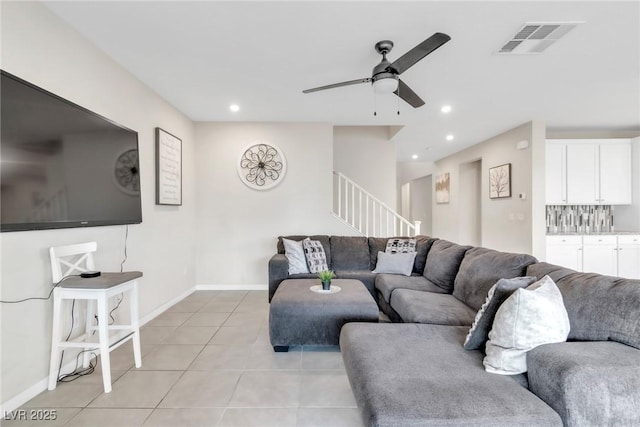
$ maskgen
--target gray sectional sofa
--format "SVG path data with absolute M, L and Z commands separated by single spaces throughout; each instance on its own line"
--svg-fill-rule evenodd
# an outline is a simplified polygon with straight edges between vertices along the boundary
M 377 251 L 383 251 L 387 239 L 337 236 L 318 236 L 323 243 L 330 265 L 340 277 L 357 278 L 362 280 L 393 323 L 349 323 L 342 328 L 340 345 L 348 376 L 365 424 L 374 426 L 640 426 L 640 281 L 578 272 L 538 261 L 530 255 L 505 253 L 478 247 L 463 246 L 443 240 L 418 235 L 418 249 L 412 277 L 373 273 Z M 539 346 L 527 353 L 528 373 L 506 376 L 486 372 L 483 365 L 484 350 L 464 350 L 463 343 L 476 313 L 484 301 L 490 288 L 501 278 L 511 278 L 526 275 L 541 278 L 548 274 L 560 289 L 571 326 L 567 342 Z M 279 240 L 278 253 L 269 262 L 270 299 L 280 282 L 288 277 L 284 249 Z M 288 236 L 296 241 L 307 236 Z

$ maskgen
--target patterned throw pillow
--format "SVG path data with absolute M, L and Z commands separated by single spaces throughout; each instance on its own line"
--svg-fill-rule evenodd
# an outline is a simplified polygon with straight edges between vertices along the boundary
M 411 253 L 416 252 L 416 239 L 404 239 L 396 238 L 394 239 L 388 239 L 385 251 L 387 253 L 395 254 L 396 253 Z
M 307 264 L 310 273 L 317 273 L 321 271 L 325 271 L 329 269 L 327 263 L 326 257 L 323 246 L 320 241 L 316 240 L 311 240 L 307 238 L 302 241 Z

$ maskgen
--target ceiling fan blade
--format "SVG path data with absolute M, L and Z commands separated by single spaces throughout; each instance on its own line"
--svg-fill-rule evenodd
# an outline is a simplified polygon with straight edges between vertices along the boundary
M 410 88 L 405 84 L 402 80 L 398 79 L 398 88 L 393 93 L 415 108 L 420 107 L 426 103 Z
M 410 50 L 390 64 L 389 68 L 393 70 L 397 74 L 401 74 L 429 54 L 447 42 L 451 39 L 447 34 L 441 33 L 436 33 Z
M 310 93 L 323 90 L 335 88 L 345 86 L 371 82 L 371 78 L 362 78 L 360 79 L 354 80 L 337 83 L 318 87 L 304 90 L 303 89 L 303 93 Z

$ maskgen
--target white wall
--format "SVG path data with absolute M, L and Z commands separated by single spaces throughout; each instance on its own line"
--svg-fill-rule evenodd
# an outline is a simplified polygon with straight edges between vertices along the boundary
M 129 226 L 128 258 L 124 269 L 141 271 L 145 274 L 140 283 L 140 315 L 144 317 L 158 307 L 192 288 L 195 283 L 195 221 L 196 215 L 194 129 L 192 122 L 70 28 L 37 2 L 3 2 L 1 21 L 1 67 L 5 70 L 139 132 L 143 224 Z M 50 264 L 47 251 L 49 247 L 89 241 L 98 242 L 97 267 L 104 271 L 118 271 L 123 255 L 125 226 L 112 226 L 79 229 L 1 233 L 1 298 L 7 300 L 47 295 L 51 288 Z M 51 333 L 51 301 L 32 301 L 19 304 L 1 304 L 1 387 L 0 402 L 6 402 L 47 376 Z M 155 206 L 154 129 L 157 125 L 183 139 L 183 207 Z M 210 167 L 217 167 L 214 158 Z
M 478 246 L 482 244 L 481 231 L 481 187 L 482 181 L 481 176 L 482 168 L 482 164 L 481 160 L 474 161 L 460 164 L 459 169 L 460 210 L 465 214 L 458 217 L 458 243 L 466 245 Z
M 478 160 L 482 160 L 481 183 L 481 226 L 482 246 L 503 251 L 526 253 L 533 253 L 539 244 L 535 242 L 544 239 L 544 233 L 540 236 L 533 236 L 533 230 L 544 226 L 544 215 L 533 214 L 541 209 L 538 204 L 542 203 L 542 212 L 544 212 L 544 198 L 539 199 L 540 185 L 544 190 L 544 174 L 540 182 L 533 182 L 532 178 L 534 171 L 532 159 L 541 149 L 544 154 L 544 129 L 542 123 L 530 122 L 496 136 L 436 162 L 437 173 L 449 172 L 451 184 L 450 193 L 450 204 L 433 204 L 433 235 L 456 242 L 460 241 L 459 219 L 468 213 L 462 209 L 459 170 L 461 164 Z M 512 163 L 511 175 L 512 197 L 504 199 L 489 199 L 489 187 L 488 180 L 489 168 L 501 165 L 506 163 Z M 529 141 L 529 148 L 519 151 L 515 145 L 522 140 Z M 524 201 L 518 198 L 519 192 L 526 195 Z M 544 169 L 544 161 L 538 166 Z
M 398 211 L 396 195 L 398 191 L 396 185 L 396 157 L 395 144 L 389 140 L 390 130 L 388 126 L 335 126 L 333 132 L 334 144 L 333 167 L 335 171 L 342 173 L 393 209 Z
M 407 162 L 398 162 L 396 165 L 396 178 L 398 189 L 403 185 L 412 181 L 432 174 L 437 169 L 435 163 L 431 161 L 409 161 Z M 400 197 L 400 191 L 398 190 L 397 203 L 399 207 L 401 202 Z
M 299 234 L 355 234 L 331 216 L 333 151 L 333 127 L 329 124 L 291 123 L 203 123 L 196 123 L 197 158 L 196 165 L 198 186 L 197 197 L 199 204 L 197 219 L 198 241 L 196 282 L 201 285 L 266 285 L 268 281 L 267 270 L 268 259 L 276 252 L 276 237 L 280 235 Z M 261 191 L 250 189 L 241 182 L 236 167 L 245 146 L 256 141 L 261 141 L 277 145 L 283 152 L 287 160 L 288 170 L 284 179 L 279 185 L 269 190 Z
M 420 234 L 430 236 L 432 235 L 432 219 L 433 189 L 432 176 L 428 175 L 414 180 L 407 184 L 409 186 L 410 212 L 408 219 L 411 221 L 421 221 L 421 229 Z

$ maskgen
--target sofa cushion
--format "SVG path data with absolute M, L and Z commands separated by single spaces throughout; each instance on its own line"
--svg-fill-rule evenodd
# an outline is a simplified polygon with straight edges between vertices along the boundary
M 355 271 L 337 270 L 339 271 L 335 271 L 336 278 L 343 279 L 352 279 L 361 281 L 369 291 L 374 299 L 376 299 L 375 288 L 375 282 L 376 274 L 371 272 L 367 270 L 363 271 L 359 270 Z
M 527 372 L 526 353 L 535 347 L 545 344 L 562 342 L 566 341 L 570 326 L 566 310 L 563 304 L 560 292 L 556 285 L 549 277 L 545 277 L 526 288 L 517 289 L 498 309 L 486 346 L 486 356 L 483 362 L 487 371 L 498 374 L 509 375 Z
M 486 300 L 478 312 L 465 340 L 464 349 L 471 350 L 481 348 L 486 342 L 496 314 L 499 308 L 506 299 L 518 289 L 528 286 L 537 280 L 534 275 L 509 279 L 501 279 L 490 289 Z
M 404 322 L 411 323 L 424 323 L 442 325 L 471 325 L 476 312 L 449 294 L 432 293 L 407 289 L 397 289 L 391 294 L 390 305 L 400 316 Z
M 557 284 L 560 279 L 570 274 L 576 273 L 577 271 L 569 269 L 565 267 L 555 265 L 544 262 L 538 262 L 528 266 L 526 274 L 528 276 L 535 276 L 538 280 L 542 278 L 547 275 Z
M 524 276 L 527 266 L 536 262 L 536 258 L 527 254 L 518 254 L 502 252 L 479 247 L 475 247 L 467 251 L 463 259 L 454 284 L 453 295 L 457 298 L 471 307 L 476 311 L 480 309 L 488 294 L 489 289 L 501 278 L 511 278 Z
M 452 293 L 454 286 L 454 282 L 464 255 L 472 247 L 468 246 L 463 246 L 444 240 L 437 240 L 432 246 L 427 256 L 426 263 L 423 273 L 426 278 L 435 285 L 440 287 L 448 293 Z
M 416 254 L 415 252 L 399 253 L 395 253 L 379 252 L 378 255 L 376 268 L 372 273 L 378 273 L 397 274 L 406 276 L 410 276 L 413 266 Z
M 640 349 L 640 280 L 626 279 L 601 275 L 593 273 L 580 273 L 561 267 L 545 263 L 534 265 L 527 270 L 532 274 L 548 274 L 553 278 L 561 292 L 571 325 L 569 340 L 598 341 L 612 340 Z
M 437 293 L 447 293 L 443 289 L 428 281 L 423 275 L 417 276 L 404 277 L 390 274 L 379 274 L 375 279 L 375 287 L 387 303 L 389 303 L 392 293 L 395 289 L 411 289 L 419 291 L 423 291 Z
M 432 245 L 437 239 L 421 235 L 419 235 L 411 238 L 416 240 L 416 257 L 414 261 L 413 272 L 414 273 L 422 274 L 426 261 L 426 257 Z M 384 252 L 389 238 L 369 237 L 368 242 L 369 246 L 370 262 L 369 270 L 374 270 L 377 263 L 377 255 L 380 251 Z M 392 237 L 395 238 L 410 239 L 410 237 Z
M 527 355 L 529 385 L 531 390 L 560 414 L 566 427 L 599 426 L 640 426 L 640 351 L 618 342 L 572 342 L 542 345 L 530 351 Z
M 369 253 L 368 240 L 366 237 L 354 236 L 331 236 L 330 241 L 332 257 L 332 270 L 369 270 Z
M 350 383 L 365 425 L 372 426 L 520 426 L 562 426 L 561 419 L 555 411 L 511 377 L 488 374 L 483 368 L 481 351 L 466 351 L 461 347 L 468 328 L 447 326 L 416 324 L 380 324 L 350 323 L 342 327 L 340 342 L 341 351 Z
M 280 254 L 285 254 L 284 246 L 282 242 L 282 237 L 292 240 L 297 241 L 301 241 L 307 238 L 320 241 L 324 250 L 327 261 L 330 269 L 331 267 L 332 259 L 331 255 L 330 242 L 330 237 L 327 235 L 313 235 L 309 236 L 305 235 L 292 235 L 288 236 L 279 236 L 277 243 L 277 252 Z

